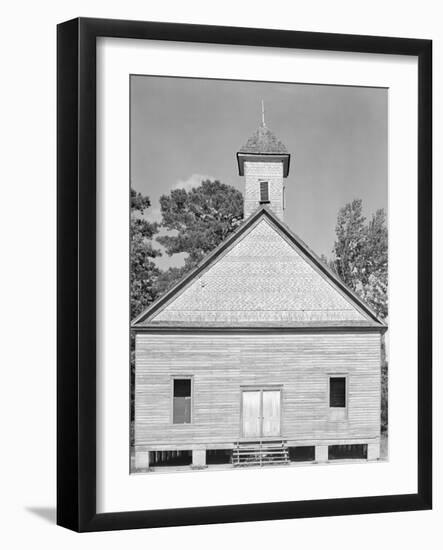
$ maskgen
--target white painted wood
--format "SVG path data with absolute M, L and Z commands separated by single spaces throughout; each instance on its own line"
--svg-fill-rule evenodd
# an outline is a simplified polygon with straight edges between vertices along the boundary
M 220 445 L 233 443 L 242 437 L 242 388 L 247 387 L 251 389 L 272 385 L 281 387 L 281 437 L 288 440 L 316 444 L 326 441 L 336 442 L 375 441 L 380 437 L 380 335 L 376 333 L 351 333 L 321 334 L 317 333 L 281 334 L 137 334 L 135 401 L 135 444 L 155 446 L 159 449 L 171 448 L 192 449 L 199 445 Z M 171 376 L 188 376 L 194 375 L 193 392 L 193 412 L 191 424 L 173 425 L 171 415 Z M 329 417 L 328 382 L 331 373 L 348 373 L 347 418 L 332 422 Z
M 281 398 L 281 392 L 273 390 L 272 391 L 266 390 L 262 394 L 262 408 L 263 412 L 262 419 L 262 433 L 264 437 L 276 436 L 280 435 L 280 422 L 281 412 L 280 408 Z
M 369 443 L 367 447 L 367 459 L 370 460 L 378 460 L 380 457 L 380 443 Z
M 149 452 L 146 447 L 140 447 L 136 449 L 135 454 L 135 468 L 138 470 L 148 469 L 150 464 L 150 456 Z
M 202 449 L 192 450 L 192 466 L 197 467 L 205 467 L 206 465 L 206 450 Z
M 242 411 L 243 433 L 243 437 L 260 437 L 261 425 L 261 417 L 260 413 L 261 405 L 261 391 L 244 391 L 242 395 Z
M 315 461 L 321 463 L 327 462 L 328 460 L 328 446 L 326 445 L 317 445 L 315 448 Z

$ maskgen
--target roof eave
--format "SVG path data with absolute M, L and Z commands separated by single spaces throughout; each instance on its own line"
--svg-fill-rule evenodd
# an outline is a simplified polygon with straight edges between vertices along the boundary
M 135 333 L 183 332 L 186 331 L 207 332 L 295 332 L 374 332 L 385 333 L 388 328 L 387 326 L 374 323 L 372 324 L 345 324 L 341 325 L 325 324 L 294 325 L 288 324 L 254 324 L 236 325 L 184 323 L 182 324 L 165 324 L 153 324 L 132 326 L 131 330 Z
M 236 153 L 239 173 L 240 176 L 244 176 L 244 162 L 249 160 L 252 161 L 258 161 L 262 160 L 267 161 L 272 161 L 276 162 L 281 161 L 283 164 L 283 177 L 285 178 L 289 175 L 290 159 L 291 155 L 289 153 L 281 152 L 256 152 L 258 153 L 240 151 Z

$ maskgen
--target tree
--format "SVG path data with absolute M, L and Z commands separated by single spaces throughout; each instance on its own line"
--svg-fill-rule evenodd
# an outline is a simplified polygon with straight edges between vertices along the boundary
M 388 238 L 386 222 L 386 215 L 384 210 L 377 210 L 368 226 L 368 236 L 367 245 L 372 254 L 368 261 L 370 273 L 365 286 L 361 289 L 361 295 L 364 300 L 371 305 L 373 309 L 381 318 L 385 319 L 388 314 Z M 388 363 L 386 355 L 386 348 L 384 336 L 383 335 L 381 354 L 382 359 L 381 368 L 381 428 L 382 432 L 386 433 L 388 429 Z
M 362 200 L 355 200 L 340 209 L 337 219 L 336 232 L 336 239 L 333 250 L 333 257 L 330 263 L 331 267 L 350 288 L 382 319 L 386 319 L 388 314 L 387 292 L 388 288 L 388 238 L 386 222 L 386 215 L 383 209 L 377 210 L 368 223 L 362 213 Z M 381 343 L 381 432 L 387 432 L 388 427 L 388 362 L 386 356 L 384 336 Z
M 130 307 L 131 305 L 131 320 L 135 317 L 149 305 L 156 298 L 156 288 L 155 284 L 160 272 L 152 259 L 162 254 L 152 247 L 152 238 L 158 231 L 158 224 L 150 222 L 143 217 L 145 212 L 150 206 L 150 199 L 137 192 L 131 188 L 131 225 L 130 229 L 131 241 L 130 266 L 131 286 Z
M 147 307 L 156 298 L 156 282 L 160 273 L 152 259 L 162 254 L 152 246 L 152 238 L 158 231 L 158 224 L 149 222 L 144 216 L 145 212 L 151 205 L 149 198 L 131 188 L 130 192 L 131 206 L 130 229 L 130 314 L 132 320 Z M 133 427 L 134 419 L 135 363 L 135 339 L 132 332 L 130 341 L 131 347 L 131 404 L 130 408 L 131 422 L 131 444 L 134 439 Z
M 174 189 L 167 195 L 161 196 L 160 201 L 162 217 L 162 227 L 166 228 L 170 233 L 157 238 L 158 242 L 164 246 L 168 255 L 184 252 L 188 254 L 183 268 L 172 268 L 162 275 L 158 283 L 158 291 L 163 292 L 172 286 L 175 281 L 191 269 L 207 254 L 211 251 L 236 229 L 243 219 L 243 198 L 241 193 L 233 187 L 217 181 L 204 180 L 199 186 L 188 191 L 184 189 Z
M 336 226 L 336 240 L 334 244 L 333 251 L 332 267 L 346 285 L 355 290 L 362 279 L 364 270 L 366 246 L 366 241 L 365 218 L 362 213 L 362 200 L 355 200 L 347 204 L 339 210 Z
M 156 295 L 161 296 L 167 291 L 186 274 L 187 270 L 186 265 L 181 267 L 171 267 L 165 271 L 161 271 L 156 281 L 155 286 Z
M 333 249 L 333 256 L 330 265 L 348 287 L 355 291 L 374 311 L 377 315 L 384 319 L 387 315 L 388 242 L 387 237 L 386 216 L 383 209 L 377 210 L 368 224 L 362 213 L 362 200 L 356 199 L 342 207 L 338 213 L 336 229 L 336 239 Z
M 386 222 L 386 215 L 383 209 L 379 209 L 373 216 L 367 227 L 366 254 L 366 270 L 367 276 L 361 288 L 357 290 L 363 298 L 381 318 L 385 319 L 388 314 L 387 289 L 388 291 L 388 238 Z

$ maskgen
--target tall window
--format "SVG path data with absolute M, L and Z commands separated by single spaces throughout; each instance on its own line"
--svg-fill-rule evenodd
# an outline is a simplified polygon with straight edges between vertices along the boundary
M 269 203 L 269 182 L 267 181 L 260 181 L 260 203 Z
M 346 408 L 346 377 L 329 377 L 329 406 L 332 408 Z
M 190 378 L 183 379 L 175 378 L 173 381 L 173 424 L 186 424 L 191 422 L 191 408 L 192 398 L 191 394 L 192 388 Z

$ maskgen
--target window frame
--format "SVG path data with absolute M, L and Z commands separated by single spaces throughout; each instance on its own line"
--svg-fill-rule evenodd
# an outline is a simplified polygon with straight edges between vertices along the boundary
M 188 426 L 193 424 L 194 416 L 194 375 L 184 375 L 178 374 L 171 376 L 170 387 L 170 424 L 174 426 Z M 190 411 L 190 422 L 174 422 L 174 386 L 175 380 L 190 380 L 190 398 L 191 402 Z
M 259 203 L 262 204 L 268 204 L 271 202 L 270 199 L 270 189 L 269 180 L 261 179 L 259 179 Z M 266 184 L 267 196 L 267 200 L 263 200 L 262 195 L 262 184 Z
M 327 374 L 327 394 L 326 396 L 327 400 L 328 420 L 332 421 L 336 421 L 345 420 L 348 418 L 349 402 L 349 373 L 345 372 L 332 372 Z M 345 407 L 330 407 L 330 398 L 331 378 L 345 378 Z

